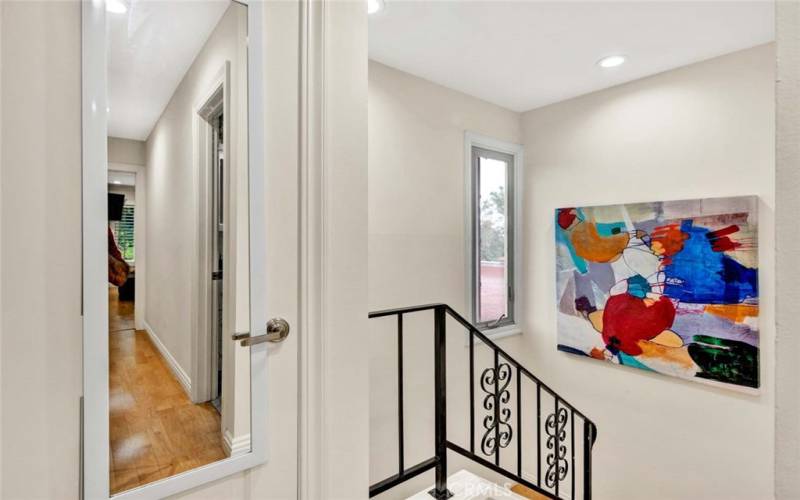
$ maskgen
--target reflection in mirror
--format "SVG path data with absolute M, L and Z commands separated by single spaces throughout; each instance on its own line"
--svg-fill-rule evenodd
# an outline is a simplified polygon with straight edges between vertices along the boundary
M 231 340 L 235 333 L 249 330 L 248 281 L 247 91 L 247 6 L 233 1 L 175 1 L 119 0 L 107 4 L 109 173 L 108 177 L 109 383 L 110 494 L 115 494 L 250 451 L 250 351 Z

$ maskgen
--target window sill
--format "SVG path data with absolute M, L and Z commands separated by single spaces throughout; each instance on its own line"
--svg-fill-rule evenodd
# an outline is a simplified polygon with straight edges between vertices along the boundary
M 509 325 L 493 329 L 481 330 L 481 332 L 491 340 L 495 341 L 516 335 L 521 335 L 523 332 L 522 328 L 516 324 Z M 469 347 L 469 334 L 468 331 L 465 335 L 465 347 Z M 480 339 L 476 338 L 475 344 L 479 345 L 483 343 Z

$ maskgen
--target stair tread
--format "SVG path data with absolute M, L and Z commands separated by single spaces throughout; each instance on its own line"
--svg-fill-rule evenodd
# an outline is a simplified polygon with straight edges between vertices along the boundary
M 545 500 L 549 498 L 541 494 L 532 489 L 520 484 L 517 484 L 511 487 L 511 491 L 521 496 L 531 500 Z
M 524 497 L 500 485 L 491 482 L 466 470 L 463 469 L 448 477 L 448 488 L 454 494 L 449 500 L 524 500 Z M 405 500 L 431 500 L 431 496 L 428 493 L 432 487 L 432 485 Z

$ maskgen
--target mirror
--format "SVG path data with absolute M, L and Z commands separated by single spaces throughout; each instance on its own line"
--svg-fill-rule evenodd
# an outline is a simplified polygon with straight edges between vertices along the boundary
M 250 330 L 248 227 L 248 69 L 247 46 L 248 6 L 234 1 L 185 1 L 107 0 L 106 7 L 108 122 L 108 217 L 109 379 L 108 394 L 110 495 L 114 495 L 251 451 L 250 349 L 233 340 L 233 335 Z

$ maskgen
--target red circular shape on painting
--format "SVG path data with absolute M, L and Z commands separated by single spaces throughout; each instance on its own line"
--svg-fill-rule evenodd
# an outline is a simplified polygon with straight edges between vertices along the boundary
M 618 349 L 627 354 L 633 356 L 641 354 L 642 350 L 638 344 L 638 340 L 650 340 L 672 326 L 675 316 L 675 309 L 673 304 L 666 296 L 662 296 L 657 300 L 649 304 L 644 300 L 626 293 L 612 296 L 608 299 L 603 314 L 603 340 L 609 347 Z

